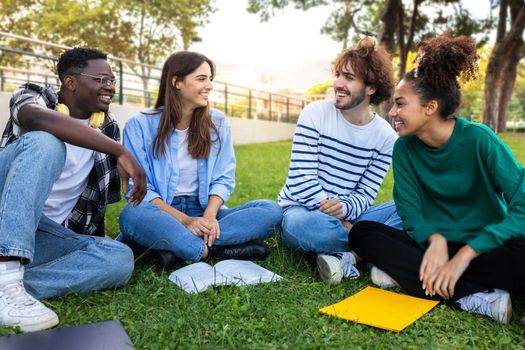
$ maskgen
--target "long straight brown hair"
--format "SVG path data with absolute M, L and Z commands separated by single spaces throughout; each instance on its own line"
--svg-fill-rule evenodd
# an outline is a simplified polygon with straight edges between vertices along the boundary
M 166 147 L 172 133 L 182 118 L 182 103 L 179 92 L 172 83 L 173 77 L 178 81 L 183 81 L 189 74 L 193 72 L 201 65 L 205 62 L 208 63 L 211 69 L 211 78 L 215 77 L 215 66 L 213 62 L 205 56 L 195 52 L 181 51 L 173 54 L 167 59 L 163 66 L 160 83 L 158 97 L 155 106 L 156 111 L 163 108 L 157 133 L 152 143 L 153 157 L 158 158 L 165 155 Z M 213 130 L 219 143 L 219 150 L 221 142 L 217 127 L 213 123 L 209 114 L 209 106 L 196 108 L 193 113 L 190 123 L 188 134 L 188 150 L 191 156 L 195 159 L 208 157 L 212 143 L 211 133 L 210 129 Z

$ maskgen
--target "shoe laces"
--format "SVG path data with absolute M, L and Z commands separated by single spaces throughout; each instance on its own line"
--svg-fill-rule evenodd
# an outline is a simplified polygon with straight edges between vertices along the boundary
M 490 315 L 492 314 L 491 309 L 491 302 L 482 297 L 477 295 L 473 295 L 472 298 L 471 302 L 472 302 L 471 306 L 474 307 L 476 312 L 482 314 L 486 315 Z
M 355 257 L 352 253 L 348 252 L 340 252 L 331 254 L 329 254 L 339 259 L 343 275 L 346 278 L 352 278 L 352 279 L 360 277 L 360 273 L 356 266 L 356 261 Z
M 6 284 L 0 288 L 0 297 L 6 301 L 7 305 L 16 306 L 30 306 L 35 304 L 36 300 L 25 291 L 22 280 L 18 280 Z
M 500 296 L 491 292 L 477 292 L 479 293 L 472 294 L 458 300 L 461 306 L 464 310 L 481 314 L 489 316 L 492 316 L 492 303 Z

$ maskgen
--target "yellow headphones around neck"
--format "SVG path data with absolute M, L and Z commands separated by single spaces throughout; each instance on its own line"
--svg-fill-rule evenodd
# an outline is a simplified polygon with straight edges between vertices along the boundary
M 89 119 L 89 126 L 90 126 L 94 128 L 100 128 L 102 125 L 104 121 L 105 117 L 105 113 L 103 112 L 94 112 L 96 113 L 92 113 Z M 65 104 L 59 103 L 56 107 L 56 111 L 67 115 L 71 115 L 69 109 Z

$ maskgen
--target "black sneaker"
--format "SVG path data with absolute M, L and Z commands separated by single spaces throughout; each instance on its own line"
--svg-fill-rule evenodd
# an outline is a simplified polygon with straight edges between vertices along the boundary
M 208 251 L 208 259 L 219 260 L 235 259 L 240 260 L 263 260 L 267 258 L 270 252 L 270 248 L 264 240 L 255 240 L 236 245 L 228 245 L 224 246 L 212 245 Z
M 170 270 L 178 263 L 182 261 L 182 260 L 169 250 L 155 250 L 154 253 L 159 263 L 164 270 Z

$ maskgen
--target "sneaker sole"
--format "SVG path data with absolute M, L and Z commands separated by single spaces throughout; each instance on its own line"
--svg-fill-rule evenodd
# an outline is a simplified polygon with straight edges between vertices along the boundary
M 51 328 L 57 325 L 59 322 L 58 316 L 55 315 L 53 318 L 37 323 L 26 325 L 13 325 L 13 327 L 18 327 L 24 332 L 32 332 L 39 331 Z
M 341 282 L 342 278 L 342 271 L 340 267 L 340 264 L 338 259 L 334 257 L 326 255 L 317 255 L 317 266 L 319 273 L 321 279 L 325 282 L 329 284 L 337 284 Z
M 374 284 L 379 287 L 384 289 L 388 289 L 396 287 L 400 287 L 399 286 L 391 277 L 387 275 L 389 279 L 388 282 L 385 277 L 384 278 L 385 273 L 374 266 L 371 270 L 371 279 Z
M 504 297 L 500 304 L 503 304 L 504 312 L 500 315 L 501 317 L 494 319 L 497 321 L 505 324 L 509 323 L 510 320 L 512 315 L 512 304 L 511 299 L 509 294 L 507 294 L 505 298 Z

